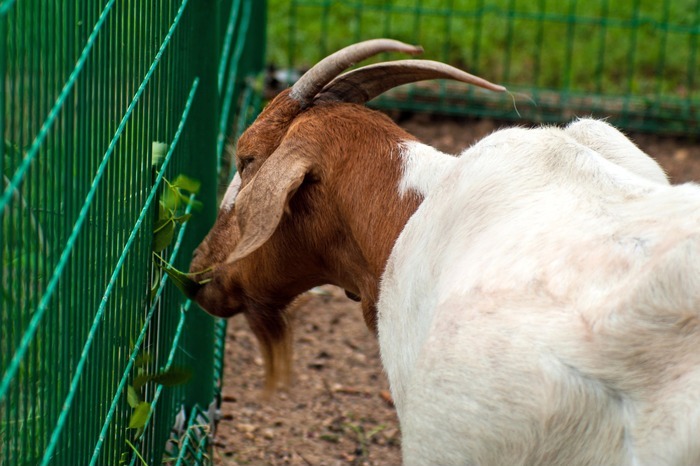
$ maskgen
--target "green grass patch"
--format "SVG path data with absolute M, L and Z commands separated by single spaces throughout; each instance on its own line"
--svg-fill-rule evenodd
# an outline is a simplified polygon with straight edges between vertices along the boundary
M 683 97 L 697 92 L 696 79 L 700 41 L 700 13 L 697 0 L 632 0 L 617 2 L 598 0 L 589 2 L 541 0 L 423 0 L 365 1 L 268 0 L 268 60 L 280 67 L 307 68 L 324 56 L 348 44 L 368 38 L 387 37 L 421 45 L 426 49 L 425 57 L 442 61 L 512 86 L 617 95 L 671 94 Z

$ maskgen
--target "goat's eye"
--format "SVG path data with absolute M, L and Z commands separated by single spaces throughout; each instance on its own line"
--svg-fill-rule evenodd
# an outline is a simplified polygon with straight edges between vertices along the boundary
M 244 156 L 239 158 L 239 162 L 237 167 L 238 171 L 239 172 L 243 172 L 248 165 L 254 160 L 254 158 L 249 156 Z

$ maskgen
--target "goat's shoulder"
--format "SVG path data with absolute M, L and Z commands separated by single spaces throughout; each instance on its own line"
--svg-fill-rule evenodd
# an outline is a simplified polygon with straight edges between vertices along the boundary
M 435 148 L 417 141 L 405 140 L 399 145 L 399 151 L 402 167 L 402 173 L 399 188 L 399 193 L 402 197 L 411 192 L 415 193 L 424 198 L 436 187 L 440 185 L 449 172 L 455 167 L 456 157 L 444 153 Z

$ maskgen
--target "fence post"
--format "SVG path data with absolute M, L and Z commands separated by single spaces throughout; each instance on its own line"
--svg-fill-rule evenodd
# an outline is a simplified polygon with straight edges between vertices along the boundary
M 198 92 L 192 107 L 190 132 L 192 153 L 187 156 L 197 159 L 197 163 L 191 165 L 192 172 L 187 175 L 202 181 L 198 198 L 204 206 L 189 225 L 187 250 L 193 250 L 202 240 L 212 225 L 216 215 L 217 160 L 216 151 L 216 140 L 219 109 L 219 100 L 216 75 L 219 56 L 218 29 L 221 0 L 191 0 L 192 21 L 191 26 L 196 33 L 192 35 L 191 65 L 194 73 L 200 80 Z M 187 316 L 185 333 L 184 349 L 190 358 L 193 375 L 187 391 L 186 405 L 190 408 L 197 403 L 205 410 L 214 397 L 214 319 L 196 306 L 193 306 Z M 189 257 L 183 259 L 184 264 L 189 264 Z

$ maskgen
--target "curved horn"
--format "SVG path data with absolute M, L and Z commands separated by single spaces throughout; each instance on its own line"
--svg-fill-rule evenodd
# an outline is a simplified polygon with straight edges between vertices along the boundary
M 366 66 L 349 72 L 337 77 L 325 87 L 317 97 L 317 101 L 338 101 L 362 104 L 391 89 L 401 85 L 424 80 L 437 79 L 448 79 L 460 81 L 494 91 L 503 92 L 506 88 L 443 63 L 427 60 L 399 60 Z
M 423 49 L 419 46 L 414 46 L 390 39 L 372 39 L 348 46 L 330 55 L 319 62 L 304 74 L 294 85 L 290 93 L 290 97 L 300 102 L 303 106 L 314 98 L 319 91 L 342 72 L 354 64 L 367 58 L 383 52 L 400 52 L 414 55 L 422 53 Z

